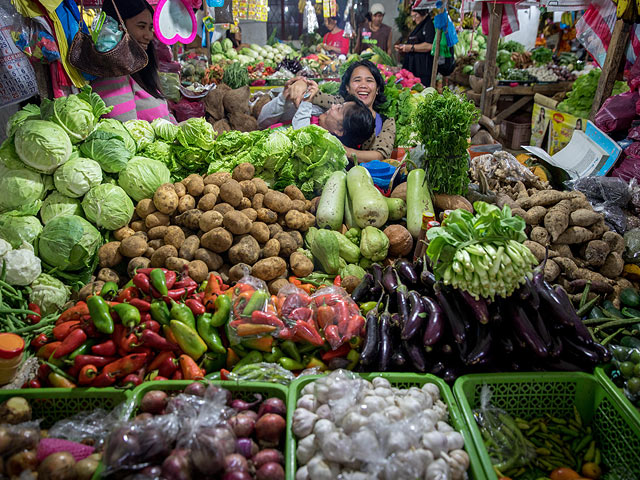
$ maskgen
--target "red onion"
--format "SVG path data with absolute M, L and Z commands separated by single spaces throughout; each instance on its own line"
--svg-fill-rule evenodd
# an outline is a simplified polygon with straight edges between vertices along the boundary
M 228 406 L 232 399 L 231 392 L 227 390 L 217 386 L 213 385 L 209 385 L 205 393 L 206 398 L 211 399 L 215 398 L 220 391 L 224 395 L 226 400 L 225 402 Z
M 236 438 L 236 451 L 246 458 L 250 458 L 257 454 L 259 450 L 257 445 L 252 439 L 248 438 Z
M 146 413 L 141 413 L 137 415 L 134 419 L 134 421 L 139 422 L 137 421 L 143 422 L 151 419 L 152 417 L 153 419 L 153 415 L 150 413 L 144 412 Z
M 285 480 L 285 475 L 283 467 L 279 463 L 270 462 L 263 465 L 259 469 L 256 473 L 256 480 Z
M 165 408 L 167 404 L 168 396 L 166 392 L 157 390 L 153 390 L 146 393 L 142 398 L 140 404 L 140 408 L 142 412 L 154 414 L 159 414 Z
M 279 415 L 269 413 L 260 417 L 255 426 L 256 436 L 260 444 L 268 447 L 277 446 L 286 427 L 286 423 L 283 417 Z
M 189 465 L 189 459 L 184 450 L 174 450 L 164 461 L 162 465 L 162 477 L 173 480 L 190 480 L 191 477 Z
M 278 450 L 274 449 L 265 449 L 255 454 L 252 460 L 256 468 L 259 468 L 263 465 L 267 463 L 275 463 L 284 464 L 284 457 L 282 453 Z
M 259 420 L 258 419 L 258 415 L 255 411 L 251 410 L 244 410 L 246 411 L 239 412 L 238 415 L 246 416 L 253 419 L 255 421 Z
M 248 465 L 247 461 L 245 457 L 239 454 L 230 454 L 225 457 L 223 467 L 225 472 L 238 471 L 248 471 Z
M 247 472 L 239 471 L 233 471 L 231 472 L 225 473 L 225 474 L 222 478 L 222 480 L 253 480 L 251 475 Z
M 259 394 L 255 394 L 256 401 L 252 402 L 247 402 L 241 399 L 236 399 L 231 402 L 231 407 L 238 411 L 243 411 L 248 410 L 254 407 L 259 404 L 262 400 L 262 396 Z
M 141 473 L 151 478 L 159 478 L 162 474 L 162 468 L 157 465 L 153 465 L 155 466 L 150 466 L 143 469 Z
M 251 436 L 254 430 L 255 425 L 255 421 L 250 417 L 246 415 L 237 415 L 229 418 L 229 424 L 233 430 L 234 434 L 238 437 L 247 437 Z
M 193 395 L 197 396 L 202 397 L 204 396 L 206 392 L 206 388 L 204 384 L 196 381 L 187 386 L 184 391 L 185 394 Z
M 272 413 L 277 414 L 282 416 L 286 416 L 286 406 L 283 400 L 278 398 L 272 397 L 265 400 L 260 406 L 258 412 L 258 417 L 262 417 L 265 413 Z

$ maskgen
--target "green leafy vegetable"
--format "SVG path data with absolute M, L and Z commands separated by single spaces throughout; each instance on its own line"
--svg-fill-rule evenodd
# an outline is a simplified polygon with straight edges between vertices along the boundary
M 584 75 L 579 76 L 572 86 L 572 90 L 567 93 L 567 98 L 558 105 L 558 110 L 582 118 L 588 118 L 590 113 L 601 73 L 601 69 L 595 69 Z M 617 81 L 614 85 L 612 95 L 623 93 L 629 90 L 628 86 L 625 82 Z
M 83 156 L 95 160 L 101 167 L 105 171 L 109 173 L 118 173 L 124 168 L 133 155 L 127 148 L 122 136 L 119 132 L 112 130 L 95 130 L 79 148 Z
M 116 230 L 128 224 L 134 212 L 134 207 L 133 203 L 127 194 L 121 187 L 106 183 L 92 188 L 85 196 L 82 202 L 82 207 L 87 218 L 98 227 L 110 230 Z
M 69 197 L 76 198 L 81 197 L 93 187 L 100 184 L 103 178 L 102 171 L 99 163 L 94 160 L 80 157 L 76 157 L 71 159 L 56 170 L 54 174 L 54 182 L 56 190 Z
M 41 120 L 30 120 L 25 122 L 17 129 L 14 140 L 15 150 L 21 160 L 28 166 L 41 173 L 50 174 L 54 172 L 56 168 L 66 162 L 70 157 L 72 149 L 72 144 L 65 130 L 57 124 L 49 121 Z
M 29 296 L 29 301 L 38 305 L 41 309 L 42 316 L 48 315 L 56 312 L 62 308 L 69 298 L 70 290 L 63 282 L 42 272 L 31 285 L 31 292 Z
M 27 166 L 20 161 L 13 147 L 13 142 L 7 139 L 0 149 L 0 213 L 16 210 L 35 215 L 38 211 L 45 193 L 46 188 L 43 175 L 27 168 Z
M 41 119 L 41 112 L 40 108 L 36 105 L 32 104 L 28 104 L 22 109 L 17 112 L 10 117 L 7 123 L 7 135 L 10 139 L 12 137 L 19 126 L 26 121 L 31 120 Z
M 63 271 L 72 271 L 84 269 L 92 265 L 102 239 L 97 229 L 82 217 L 72 215 L 70 216 L 59 216 L 50 221 L 44 228 L 40 236 L 38 243 L 40 257 L 46 263 Z
M 224 70 L 223 77 L 223 82 L 231 88 L 236 89 L 246 86 L 250 85 L 250 80 L 247 68 L 238 62 L 228 65 Z
M 122 139 L 127 149 L 131 154 L 131 156 L 135 155 L 137 151 L 137 147 L 136 142 L 122 122 L 112 118 L 108 118 L 100 121 L 95 129 L 117 134 Z
M 13 248 L 19 248 L 23 243 L 27 243 L 33 245 L 38 236 L 42 232 L 43 226 L 36 216 L 15 216 L 4 214 L 0 216 L 0 238 L 10 243 Z
M 155 192 L 161 185 L 170 181 L 170 173 L 167 167 L 161 162 L 144 157 L 137 156 L 132 158 L 127 164 L 125 168 L 119 174 L 118 182 L 127 194 L 137 202 L 145 198 L 152 198 Z
M 182 122 L 176 135 L 176 138 L 183 147 L 190 147 L 194 146 L 204 150 L 209 151 L 213 148 L 215 139 L 215 132 L 212 125 L 203 118 L 201 117 L 194 117 Z
M 83 216 L 83 211 L 79 200 L 74 198 L 68 197 L 59 192 L 54 191 L 43 201 L 40 215 L 43 224 L 46 224 L 54 218 L 61 215 L 74 215 Z
M 156 137 L 162 140 L 170 143 L 174 142 L 178 133 L 179 127 L 175 125 L 167 120 L 162 118 L 156 118 L 151 124 L 154 130 Z
M 539 47 L 533 50 L 532 49 L 532 54 L 531 58 L 534 63 L 538 65 L 545 65 L 551 62 L 553 58 L 553 51 L 545 47 Z
M 155 141 L 155 133 L 153 128 L 150 123 L 144 120 L 130 120 L 124 123 L 124 124 L 136 142 L 138 152 L 142 150 Z

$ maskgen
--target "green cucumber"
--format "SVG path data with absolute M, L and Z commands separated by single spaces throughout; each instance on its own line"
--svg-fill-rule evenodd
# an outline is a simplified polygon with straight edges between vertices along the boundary
M 422 226 L 422 220 L 423 212 L 426 210 L 433 214 L 435 213 L 431 199 L 430 191 L 425 179 L 426 175 L 424 169 L 415 169 L 408 173 L 407 182 L 407 192 L 406 196 L 407 200 L 407 228 L 414 238 L 419 237 Z
M 354 219 L 358 227 L 363 228 L 370 226 L 378 228 L 383 226 L 387 222 L 389 215 L 389 209 L 385 200 L 381 193 L 374 185 L 370 174 L 364 167 L 356 166 L 351 169 L 347 174 L 347 186 L 350 193 Z
M 338 230 L 342 227 L 344 215 L 346 188 L 346 174 L 342 171 L 335 171 L 328 179 L 323 189 L 317 209 L 316 214 L 316 222 L 319 228 L 329 228 L 333 230 Z
M 631 307 L 636 307 L 640 306 L 640 296 L 636 290 L 632 288 L 624 288 L 620 293 L 619 297 L 621 302 L 625 305 Z
M 399 198 L 393 198 L 385 197 L 386 202 L 389 209 L 389 220 L 400 220 L 405 217 L 407 211 L 407 207 L 406 203 L 403 199 Z

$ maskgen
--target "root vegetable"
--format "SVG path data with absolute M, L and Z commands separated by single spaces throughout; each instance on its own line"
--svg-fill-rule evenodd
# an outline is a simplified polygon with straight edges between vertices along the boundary
M 548 245 L 550 240 L 549 232 L 545 228 L 537 226 L 531 230 L 530 237 L 531 240 L 543 246 Z
M 269 292 L 273 295 L 277 295 L 279 293 L 280 289 L 285 287 L 289 285 L 289 283 L 287 279 L 282 278 L 278 278 L 278 279 L 272 281 L 268 283 Z
M 98 252 L 99 266 L 109 268 L 116 266 L 122 262 L 123 258 L 119 250 L 122 242 L 109 242 L 101 246 Z
M 303 231 L 307 231 L 309 227 L 308 224 L 307 219 L 303 213 L 299 211 L 295 210 L 289 210 L 285 216 L 285 220 L 287 227 L 293 230 Z
M 200 238 L 196 235 L 191 235 L 185 239 L 180 248 L 179 253 L 179 257 L 189 261 L 193 260 L 195 253 L 200 246 Z
M 570 207 L 570 200 L 562 200 L 546 212 L 544 219 L 544 226 L 554 242 L 558 239 L 561 234 L 566 230 L 569 225 L 569 217 L 571 212 Z M 567 242 L 558 242 L 562 244 Z
M 523 217 L 525 221 L 529 225 L 538 225 L 544 218 L 547 212 L 547 208 L 540 206 L 535 206 L 528 210 Z
M 204 188 L 204 180 L 202 176 L 195 174 L 193 174 L 188 176 L 185 180 L 186 180 L 186 185 L 187 191 L 191 196 L 196 197 L 202 195 Z
M 240 454 L 246 458 L 251 458 L 255 456 L 259 452 L 259 448 L 257 444 L 252 440 L 248 438 L 236 438 L 236 451 Z
M 209 271 L 207 264 L 201 260 L 193 260 L 187 264 L 187 270 L 188 274 L 192 279 L 198 283 L 202 283 L 207 279 Z
M 157 227 L 151 228 L 147 233 L 148 239 L 154 240 L 157 239 L 164 239 L 169 227 L 165 226 L 159 226 Z
M 586 245 L 583 256 L 586 261 L 590 266 L 595 267 L 599 267 L 603 266 L 608 255 L 610 251 L 609 246 L 607 243 L 601 240 L 592 240 Z
M 57 452 L 50 455 L 42 461 L 38 468 L 38 479 L 43 480 L 72 480 L 75 476 L 75 467 L 76 463 L 70 452 Z
M 596 282 L 591 282 L 586 279 L 579 279 L 569 282 L 566 290 L 570 293 L 579 294 L 584 291 L 584 289 L 589 282 L 590 284 L 590 291 L 599 294 L 604 294 L 608 295 L 614 292 L 614 288 L 610 284 L 606 283 Z
M 594 234 L 586 228 L 577 226 L 573 226 L 566 229 L 557 239 L 557 243 L 568 244 L 578 244 L 582 243 L 587 242 L 593 238 Z
M 264 194 L 260 193 L 256 193 L 253 198 L 252 201 L 252 208 L 257 211 L 258 209 L 263 208 Z
M 241 200 L 240 204 L 238 205 L 237 209 L 241 211 L 242 210 L 253 207 L 252 206 L 252 203 L 250 199 L 246 197 L 243 197 Z
M 202 246 L 216 253 L 222 253 L 227 251 L 231 246 L 233 242 L 233 237 L 231 233 L 222 227 L 217 227 L 206 233 L 200 239 Z
M 34 450 L 27 450 L 14 454 L 7 459 L 4 466 L 5 473 L 11 478 L 18 478 L 23 471 L 35 471 L 38 465 L 36 453 Z
M 586 227 L 590 226 L 597 222 L 602 218 L 602 214 L 596 212 L 591 209 L 584 208 L 575 210 L 570 214 L 570 225 L 575 225 L 579 226 Z
M 146 198 L 141 200 L 140 200 L 136 206 L 135 211 L 138 216 L 142 219 L 145 219 L 149 215 L 157 210 L 157 209 L 152 199 Z
M 277 213 L 285 213 L 291 210 L 292 200 L 285 194 L 277 191 L 269 190 L 264 196 L 264 203 L 265 207 Z
M 245 208 L 241 210 L 241 213 L 247 217 L 250 221 L 251 222 L 255 222 L 257 219 L 257 213 L 255 209 L 251 208 Z
M 220 189 L 217 185 L 213 184 L 206 184 L 205 182 L 205 186 L 203 191 L 203 195 L 206 195 L 211 193 L 215 194 L 216 198 L 218 197 L 220 190 Z
M 624 268 L 624 262 L 621 255 L 616 252 L 610 252 L 607 257 L 602 268 L 600 268 L 599 272 L 606 277 L 613 279 L 621 275 Z
M 219 187 L 227 181 L 231 179 L 232 177 L 231 173 L 227 172 L 218 172 L 213 174 L 207 175 L 204 179 L 204 185 L 213 184 Z
M 524 243 L 525 246 L 529 248 L 538 261 L 541 262 L 544 260 L 546 253 L 545 247 L 534 241 L 527 240 Z
M 246 415 L 239 414 L 234 416 L 229 419 L 229 424 L 232 429 L 234 433 L 237 437 L 248 437 L 253 434 L 256 422 L 254 419 Z
M 602 240 L 607 243 L 611 252 L 622 254 L 625 248 L 625 241 L 623 237 L 617 233 L 612 231 L 608 231 L 602 234 Z
M 165 263 L 166 268 L 175 271 L 180 272 L 189 264 L 189 260 L 183 258 L 175 257 L 168 257 Z
M 516 201 L 517 205 L 526 210 L 527 210 L 535 206 L 540 206 L 547 207 L 555 204 L 565 199 L 569 199 L 570 197 L 568 192 L 562 192 L 554 190 L 543 190 L 545 191 L 540 191 L 531 196 L 522 198 Z
M 159 414 L 165 409 L 168 400 L 168 396 L 166 392 L 158 390 L 153 390 L 146 393 L 142 398 L 140 404 L 140 408 L 142 412 L 154 414 Z
M 244 197 L 251 199 L 253 198 L 257 191 L 257 188 L 255 184 L 250 180 L 243 180 L 241 181 L 240 182 L 240 186 L 242 190 Z
M 277 239 L 271 238 L 273 239 L 268 240 L 264 246 L 261 252 L 261 256 L 265 259 L 272 257 L 278 257 L 280 250 L 280 244 Z
M 146 231 L 147 229 L 146 225 L 144 220 L 138 220 L 136 221 L 132 221 L 130 225 L 130 228 L 135 232 Z
M 228 454 L 224 459 L 223 466 L 224 472 L 235 472 L 233 471 L 247 472 L 249 468 L 247 461 L 245 457 L 239 454 Z
M 179 226 L 169 226 L 166 233 L 164 237 L 164 241 L 165 245 L 173 245 L 176 249 L 180 249 L 183 244 L 184 244 L 185 240 L 185 234 Z
M 224 475 L 221 480 L 252 480 L 252 476 L 247 472 L 237 471 L 232 471 L 234 472 L 229 472 L 224 474 Z
M 251 222 L 247 216 L 238 211 L 234 210 L 226 213 L 223 217 L 223 226 L 229 231 L 233 234 L 237 235 L 241 235 L 249 233 L 251 229 Z
M 282 416 L 286 416 L 286 406 L 283 400 L 275 397 L 270 397 L 263 401 L 260 406 L 258 410 L 258 418 L 268 413 L 274 413 Z
M 285 475 L 283 467 L 280 464 L 273 462 L 263 464 L 256 473 L 256 480 L 285 480 Z
M 569 245 L 563 244 L 551 244 L 550 248 L 551 248 L 552 251 L 556 252 L 557 256 L 571 258 L 569 259 L 573 259 L 573 253 Z
M 179 198 L 172 183 L 168 183 L 160 186 L 153 195 L 153 203 L 156 209 L 162 213 L 171 215 L 178 208 Z
M 357 277 L 352 275 L 346 275 L 342 280 L 341 286 L 349 293 L 352 293 L 355 289 L 359 285 L 361 280 Z
M 544 279 L 548 282 L 553 282 L 557 279 L 560 274 L 560 268 L 556 262 L 552 259 L 548 259 L 545 265 L 544 270 Z
M 307 257 L 303 253 L 295 252 L 291 254 L 289 261 L 293 274 L 298 277 L 305 277 L 313 272 L 314 268 L 313 262 Z
M 118 273 L 111 269 L 107 268 L 102 268 L 99 272 L 98 271 L 97 280 L 100 280 L 104 282 L 112 281 L 116 283 L 120 283 L 120 279 Z
M 126 257 L 131 258 L 141 256 L 147 251 L 148 245 L 144 238 L 138 235 L 134 235 L 124 239 L 120 244 L 119 253 Z M 156 227 L 156 229 L 165 229 L 168 227 Z
M 287 258 L 293 253 L 298 249 L 297 243 L 293 237 L 286 232 L 281 232 L 276 235 L 275 238 L 280 244 L 280 249 L 279 256 Z
M 134 277 L 133 276 L 136 269 L 146 268 L 150 268 L 150 259 L 143 257 L 135 257 L 129 261 L 127 268 L 127 272 L 130 277 Z
M 270 234 L 269 229 L 265 223 L 261 222 L 256 222 L 251 225 L 250 234 L 261 244 L 265 244 L 269 240 Z
M 259 418 L 255 425 L 256 438 L 258 439 L 259 444 L 266 446 L 266 447 L 277 446 L 286 427 L 286 423 L 283 417 L 280 415 L 269 413 Z
M 148 242 L 148 249 L 145 253 L 146 256 L 151 249 L 151 256 L 155 251 L 155 250 L 165 245 L 164 240 L 165 239 L 156 239 Z
M 278 220 L 278 216 L 276 212 L 267 208 L 258 208 L 256 211 L 258 220 L 267 224 L 273 224 Z
M 461 208 L 473 213 L 473 207 L 469 201 L 464 197 L 460 195 L 451 195 L 440 193 L 434 194 L 434 200 L 433 202 L 435 207 L 441 210 L 455 210 Z M 405 192 L 405 198 L 406 196 L 406 190 Z
M 394 225 L 390 225 L 384 230 L 384 234 L 389 238 L 389 255 L 392 257 L 402 257 L 408 255 L 411 251 L 413 247 L 413 238 L 408 230 L 403 226 L 395 223 Z
M 306 201 L 298 200 L 293 200 L 292 203 L 292 209 L 296 210 L 300 212 L 306 212 L 307 208 Z
M 188 210 L 175 218 L 175 223 L 183 226 L 192 230 L 198 230 L 199 226 L 200 219 L 204 213 L 196 208 Z
M 286 272 L 287 264 L 281 257 L 271 257 L 259 261 L 254 264 L 252 268 L 252 275 L 264 281 L 269 281 L 277 278 L 281 276 Z
M 268 186 L 264 180 L 260 178 L 255 178 L 251 179 L 252 183 L 256 186 L 256 192 L 257 194 L 261 194 L 263 195 L 267 193 L 269 189 Z
M 186 195 L 186 188 L 184 184 L 180 182 L 174 184 L 174 189 L 179 198 L 181 198 Z
M 155 212 L 145 217 L 145 225 L 147 229 L 150 229 L 157 226 L 170 226 L 170 217 L 166 214 L 159 212 Z
M 198 202 L 197 207 L 200 211 L 206 212 L 212 210 L 215 205 L 217 201 L 217 195 L 214 193 L 208 193 L 203 195 Z
M 178 206 L 178 211 L 179 213 L 183 213 L 187 211 L 195 208 L 196 204 L 195 198 L 193 196 L 186 194 L 180 198 Z
M 99 460 L 92 458 L 86 458 L 79 461 L 75 464 L 75 480 L 90 480 L 95 473 L 99 465 Z
M 221 268 L 224 262 L 221 256 L 205 248 L 198 248 L 195 252 L 194 259 L 203 261 L 206 264 L 209 271 L 216 271 Z
M 243 194 L 241 187 L 238 181 L 232 179 L 224 183 L 220 188 L 220 198 L 225 202 L 229 204 L 234 207 L 238 206 L 242 200 Z
M 255 168 L 252 164 L 247 162 L 243 162 L 235 167 L 232 173 L 232 178 L 239 182 L 247 180 L 251 180 L 255 174 Z
M 114 239 L 118 241 L 121 241 L 126 238 L 135 234 L 135 231 L 133 230 L 129 227 L 125 226 L 113 232 Z
M 215 228 L 223 225 L 224 214 L 214 210 L 210 210 L 203 213 L 199 220 L 199 227 L 203 232 L 207 232 Z
M 5 423 L 14 425 L 25 422 L 30 421 L 32 417 L 32 410 L 28 401 L 22 397 L 16 396 L 8 399 L 0 404 L 0 423 Z
M 304 245 L 304 239 L 302 235 L 299 231 L 293 230 L 291 230 L 287 232 L 294 240 L 295 241 L 298 248 L 302 248 Z
M 305 201 L 306 200 L 303 193 L 301 191 L 297 186 L 293 185 L 288 185 L 284 190 L 284 194 L 288 196 L 292 201 L 297 200 Z
M 244 263 L 252 265 L 258 260 L 260 252 L 260 247 L 257 241 L 252 236 L 248 235 L 241 239 L 238 243 L 230 248 L 228 253 L 231 264 Z
M 592 238 L 600 238 L 609 230 L 604 220 L 604 217 L 600 217 L 602 218 L 597 222 L 591 226 L 590 225 L 589 229 L 593 235 Z
M 251 266 L 244 263 L 239 263 L 230 268 L 229 273 L 230 280 L 233 282 L 237 282 L 242 278 L 247 275 L 251 275 Z
M 166 262 L 166 258 L 178 256 L 178 250 L 174 246 L 170 245 L 164 245 L 156 250 L 151 257 L 151 261 L 150 266 L 154 268 L 160 267 L 164 267 Z

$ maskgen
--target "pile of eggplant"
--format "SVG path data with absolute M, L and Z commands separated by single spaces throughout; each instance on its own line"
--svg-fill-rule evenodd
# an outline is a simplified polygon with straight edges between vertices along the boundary
M 565 371 L 592 371 L 597 364 L 611 360 L 607 349 L 595 342 L 577 314 L 566 292 L 560 287 L 553 287 L 543 279 L 544 265 L 538 266 L 524 285 L 508 298 L 498 298 L 494 301 L 483 299 L 477 300 L 467 293 L 444 285 L 437 280 L 429 268 L 428 259 L 420 259 L 414 264 L 402 258 L 391 266 L 383 267 L 376 263 L 351 295 L 355 302 L 377 301 L 376 307 L 366 314 L 366 331 L 360 357 L 360 368 L 364 371 L 408 371 L 427 372 L 440 376 L 450 383 L 462 374 L 483 372 L 556 370 Z

